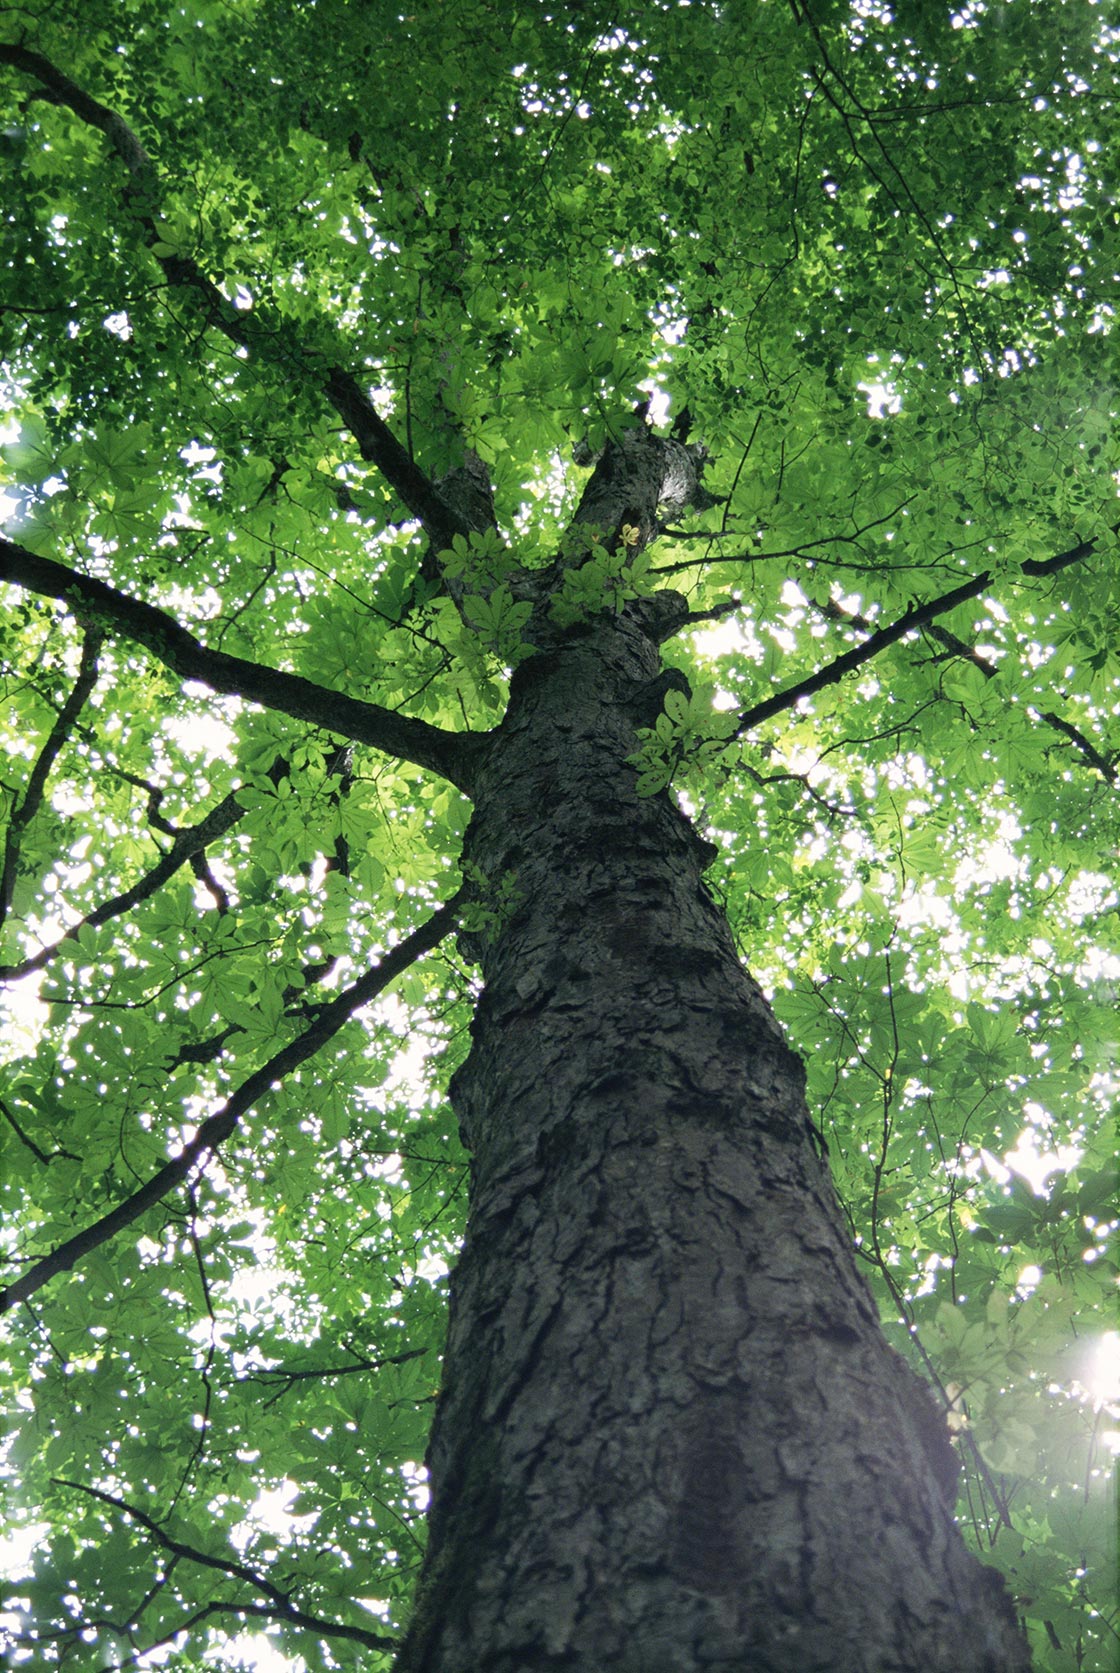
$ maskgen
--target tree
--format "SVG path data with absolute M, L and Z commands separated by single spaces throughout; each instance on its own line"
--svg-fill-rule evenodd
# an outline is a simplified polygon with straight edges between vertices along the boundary
M 17 1665 L 92 1667 L 296 1664 L 438 1673 L 621 1670 L 1098 1670 L 1116 1666 L 1117 1608 L 1110 1595 L 1108 1322 L 1114 1219 L 1120 681 L 1115 336 L 1117 31 L 1095 3 L 887 7 L 822 0 L 678 6 L 353 0 L 90 0 L 8 8 L 3 18 L 5 505 L 4 1177 L 15 1523 L 27 1532 L 7 1621 Z

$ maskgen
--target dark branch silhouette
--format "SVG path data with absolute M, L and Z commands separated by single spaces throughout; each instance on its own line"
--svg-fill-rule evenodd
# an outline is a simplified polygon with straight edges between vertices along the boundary
M 1082 764 L 1097 770 L 1109 784 L 1116 784 L 1118 776 L 1114 762 L 1102 754 L 1088 737 L 1073 724 L 1051 711 L 1040 710 L 1028 705 L 1025 710 L 1032 720 L 1041 720 L 1061 733 L 1075 745 L 1083 758 Z M 931 624 L 925 630 L 944 650 L 946 656 L 967 661 L 988 680 L 998 677 L 999 667 L 979 651 L 939 624 Z M 819 613 L 829 619 L 842 621 L 862 631 L 874 633 L 874 624 L 858 612 L 846 609 L 834 599 L 823 603 L 813 603 Z M 1052 573 L 1075 560 L 1069 552 L 1035 566 L 1035 573 Z M 1079 547 L 1076 555 L 1086 555 Z
M 93 928 L 122 915 L 152 896 L 184 865 L 193 861 L 213 842 L 241 819 L 245 811 L 238 800 L 236 791 L 230 793 L 195 825 L 178 831 L 171 847 L 153 867 L 128 888 L 105 900 L 68 928 L 62 936 L 16 964 L 0 967 L 0 982 L 15 981 L 43 969 L 67 949 L 78 937 L 83 928 Z
M 237 1379 L 242 1382 L 260 1382 L 273 1385 L 273 1391 L 261 1408 L 267 1410 L 301 1381 L 323 1381 L 360 1373 L 373 1373 L 388 1365 L 399 1365 L 425 1356 L 428 1350 L 420 1348 L 372 1359 L 360 1355 L 346 1344 L 342 1344 L 354 1357 L 351 1362 L 343 1365 L 309 1368 L 288 1368 L 282 1365 L 273 1367 L 251 1366 Z
M 873 631 L 864 643 L 853 648 L 803 680 L 778 692 L 747 709 L 740 716 L 734 736 L 738 737 L 765 721 L 796 706 L 799 701 L 839 681 L 896 642 L 984 592 L 994 582 L 992 571 L 986 571 L 944 594 L 914 607 L 894 622 Z M 1027 560 L 1021 566 L 1022 573 L 1032 576 L 1052 575 L 1095 552 L 1095 542 L 1081 541 L 1074 548 L 1045 560 Z
M 120 115 L 91 96 L 46 57 L 21 45 L 0 45 L 0 63 L 8 63 L 37 79 L 50 101 L 68 108 L 80 119 L 103 134 L 128 171 L 129 182 L 122 197 L 141 228 L 168 283 L 191 294 L 203 310 L 205 321 L 239 346 L 268 360 L 282 359 L 287 368 L 298 367 L 319 388 L 354 435 L 363 458 L 375 464 L 410 512 L 422 523 L 436 550 L 450 546 L 455 534 L 469 535 L 470 527 L 450 506 L 390 430 L 353 374 L 343 369 L 348 347 L 340 340 L 334 365 L 324 367 L 321 356 L 308 355 L 289 323 L 260 309 L 237 309 L 193 257 L 171 249 L 164 241 L 168 229 L 160 222 L 161 185 L 155 164 L 131 128 Z
M 262 1615 L 321 1633 L 325 1636 L 345 1639 L 375 1650 L 394 1650 L 398 1642 L 392 1637 L 310 1614 L 293 1603 L 291 1596 L 254 1569 L 233 1559 L 218 1558 L 172 1536 L 144 1511 L 125 1500 L 101 1489 L 63 1478 L 52 1478 L 55 1485 L 82 1493 L 116 1509 L 143 1528 L 159 1547 L 176 1557 L 210 1569 L 250 1586 L 269 1600 L 270 1606 L 244 1605 L 233 1602 L 219 1606 L 231 1612 Z
M 322 1007 L 312 1024 L 249 1076 L 214 1114 L 201 1123 L 193 1139 L 139 1189 L 114 1209 L 51 1251 L 0 1293 L 0 1314 L 26 1300 L 54 1276 L 73 1267 L 78 1261 L 122 1231 L 189 1177 L 194 1168 L 233 1134 L 239 1120 L 263 1094 L 331 1040 L 357 1010 L 379 994 L 422 955 L 430 951 L 456 927 L 461 890 L 370 970 Z
M 10 909 L 17 877 L 21 842 L 24 832 L 40 808 L 50 772 L 96 682 L 98 675 L 98 655 L 104 636 L 100 630 L 88 629 L 84 637 L 80 666 L 73 686 L 32 768 L 24 795 L 10 817 L 5 840 L 0 878 L 0 925 L 4 922 Z

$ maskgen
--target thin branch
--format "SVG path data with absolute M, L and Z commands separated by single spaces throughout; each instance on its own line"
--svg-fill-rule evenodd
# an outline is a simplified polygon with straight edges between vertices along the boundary
M 1084 764 L 1098 771 L 1110 785 L 1116 784 L 1119 776 L 1114 760 L 1102 755 L 1090 739 L 1074 725 L 1051 711 L 1043 711 L 1030 706 L 1026 711 L 1031 718 L 1041 720 L 1068 738 L 1084 757 Z M 941 626 L 933 625 L 926 630 L 951 655 L 970 662 L 988 679 L 995 678 L 1000 669 L 978 651 Z M 1051 574 L 1086 555 L 1085 544 L 1056 558 L 1032 563 L 1032 574 Z M 857 613 L 847 611 L 833 599 L 828 604 L 816 606 L 821 613 L 834 619 L 843 619 L 866 631 L 871 631 L 871 624 Z
M 1040 719 L 1069 739 L 1084 757 L 1084 764 L 1097 770 L 1109 784 L 1117 783 L 1118 775 L 1114 762 L 1102 755 L 1089 738 L 1074 725 L 1053 712 L 1029 707 L 1026 711 L 1032 719 Z M 995 678 L 999 671 L 998 666 L 941 625 L 930 625 L 927 630 L 931 637 L 944 646 L 948 655 L 967 661 L 987 679 Z M 827 603 L 813 603 L 819 613 L 829 619 L 841 620 L 863 631 L 873 632 L 873 624 L 858 612 L 848 610 L 831 598 Z M 1069 552 L 1056 559 L 1036 563 L 1034 573 L 1052 573 L 1076 560 Z M 1084 556 L 1085 552 L 1081 547 L 1074 549 L 1077 557 Z
M 186 1230 L 194 1258 L 206 1313 L 209 1323 L 208 1340 L 203 1364 L 197 1370 L 204 1392 L 201 1412 L 195 1414 L 196 1438 L 169 1503 L 167 1515 L 173 1515 L 192 1475 L 197 1470 L 209 1442 L 212 1425 L 213 1389 L 211 1374 L 217 1348 L 217 1322 L 214 1309 L 212 1289 L 198 1232 L 198 1202 L 194 1182 L 190 1181 L 186 1188 L 189 1210 Z
M 785 559 L 799 554 L 784 551 L 775 553 L 762 553 L 742 552 L 724 556 L 719 553 L 662 565 L 652 565 L 648 573 L 661 577 L 671 576 L 699 569 L 705 569 L 714 564 L 752 564 L 775 559 Z M 695 539 L 714 540 L 715 535 L 708 534 L 703 536 L 697 535 Z
M 976 336 L 956 267 L 944 244 L 941 235 L 912 189 L 907 178 L 879 136 L 875 115 L 862 102 L 853 88 L 830 58 L 820 30 L 806 8 L 806 20 L 828 72 L 850 100 L 866 126 L 888 170 L 894 175 L 904 197 L 944 266 L 970 341 L 979 358 L 983 359 L 983 349 Z M 859 148 L 848 113 L 819 74 L 814 74 L 817 85 L 839 116 L 849 137 L 854 155 L 868 173 L 881 187 L 900 214 L 902 205 L 889 185 Z M 915 254 L 914 258 L 932 281 L 934 275 Z
M 47 1165 L 56 1159 L 66 1159 L 77 1162 L 81 1161 L 81 1156 L 60 1147 L 51 1152 L 43 1151 L 25 1131 L 4 1100 L 0 1099 L 0 1113 L 10 1126 L 21 1143 L 30 1150 L 41 1164 Z
M 353 1362 L 345 1365 L 320 1368 L 289 1369 L 282 1366 L 250 1368 L 236 1380 L 242 1382 L 274 1379 L 281 1384 L 264 1402 L 262 1409 L 267 1410 L 300 1381 L 320 1381 L 358 1373 L 376 1372 L 386 1365 L 397 1365 L 425 1356 L 429 1350 L 422 1348 L 374 1359 L 354 1354 Z
M 231 792 L 197 824 L 177 832 L 172 846 L 151 869 L 129 888 L 104 901 L 67 929 L 63 935 L 17 964 L 0 967 L 0 984 L 21 979 L 44 968 L 78 938 L 83 928 L 95 927 L 122 915 L 152 896 L 186 863 L 195 861 L 207 846 L 228 830 L 244 816 L 245 810 L 238 801 L 236 792 Z
M 986 678 L 994 678 L 998 672 L 998 667 L 958 637 L 940 625 L 929 625 L 926 631 L 953 656 L 970 662 L 980 670 Z M 862 632 L 875 633 L 875 623 L 860 612 L 846 607 L 833 597 L 823 602 L 810 598 L 809 603 L 825 619 L 844 623 Z
M 724 528 L 717 530 L 699 530 L 689 531 L 668 526 L 663 524 L 659 531 L 662 536 L 677 542 L 692 541 L 707 542 L 725 539 L 743 539 L 743 531 L 739 529 Z M 779 553 L 772 556 L 783 556 L 789 554 Z M 739 561 L 737 558 L 729 561 Z
M 290 1603 L 289 1595 L 251 1568 L 235 1560 L 218 1558 L 175 1539 L 144 1511 L 111 1493 L 95 1487 L 63 1478 L 51 1478 L 55 1485 L 83 1493 L 122 1512 L 141 1526 L 164 1549 L 175 1555 L 216 1571 L 225 1577 L 240 1579 L 282 1607 Z
M 895 622 L 877 630 L 862 644 L 853 648 L 807 678 L 774 694 L 741 714 L 734 736 L 738 737 L 770 718 L 795 706 L 801 700 L 840 680 L 888 647 L 935 617 L 950 610 L 976 596 L 991 583 L 992 575 L 985 571 L 981 576 L 964 583 L 950 592 L 908 611 Z
M 817 548 L 835 545 L 859 545 L 864 535 L 875 528 L 894 521 L 916 496 L 911 494 L 890 512 L 868 522 L 849 534 L 826 535 L 791 548 L 768 551 L 757 551 L 723 555 L 718 554 L 658 567 L 651 572 L 659 574 L 670 574 L 711 564 L 738 563 L 753 563 L 784 558 L 804 558 L 815 564 L 832 563 L 841 568 L 882 571 L 883 563 L 857 563 L 844 560 L 823 558 L 816 552 Z M 735 535 L 736 530 L 700 531 L 692 535 L 669 529 L 662 529 L 662 533 L 678 539 L 714 540 Z M 908 566 L 892 563 L 892 571 L 905 567 L 928 569 L 930 564 L 923 562 Z
M 304 352 L 290 325 L 281 318 L 235 307 L 192 257 L 171 249 L 165 240 L 168 230 L 160 215 L 162 192 L 158 169 L 134 132 L 119 114 L 99 102 L 42 55 L 20 45 L 0 44 L 0 59 L 38 79 L 54 104 L 66 106 L 83 121 L 103 134 L 131 177 L 123 195 L 168 283 L 191 294 L 201 306 L 206 325 L 216 328 L 239 347 L 310 374 L 354 436 L 363 458 L 375 464 L 409 510 L 422 523 L 437 551 L 449 546 L 455 534 L 471 532 L 397 440 L 351 373 L 342 368 L 347 346 L 339 342 L 337 360 L 323 377 L 321 365 Z
M 290 984 L 285 987 L 281 995 L 285 1018 L 295 1021 L 314 1021 L 325 1002 L 307 998 L 307 988 L 325 980 L 338 962 L 338 955 L 327 958 L 305 963 L 301 967 L 302 985 Z M 244 1031 L 241 1024 L 229 1023 L 214 1035 L 179 1048 L 165 1063 L 165 1070 L 172 1071 L 187 1064 L 204 1065 L 217 1059 L 232 1036 Z M 185 969 L 174 980 L 183 981 L 191 971 Z
M 1034 711 L 1032 708 L 1031 713 L 1037 713 L 1041 719 L 1067 737 L 1079 750 L 1085 758 L 1086 763 L 1096 769 L 1110 785 L 1115 785 L 1119 779 L 1115 763 L 1101 755 L 1091 741 L 1077 727 L 1051 711 Z
M 0 878 L 0 924 L 4 923 L 11 906 L 15 888 L 23 834 L 41 807 L 49 774 L 96 682 L 98 675 L 98 655 L 105 636 L 100 629 L 89 628 L 84 635 L 80 666 L 73 686 L 32 768 L 23 798 L 10 817 L 4 848 L 2 874 Z
M 1113 761 L 1102 755 L 1089 738 L 1073 724 L 1051 711 L 1039 710 L 1030 705 L 1026 711 L 1032 719 L 1039 719 L 1068 738 L 1075 746 L 1083 758 L 1082 765 L 1096 769 L 1110 786 L 1118 782 L 1117 769 Z M 939 626 L 931 626 L 928 630 L 931 636 L 944 646 L 948 654 L 967 661 L 989 679 L 996 677 L 999 671 L 995 664 L 947 630 Z M 1069 561 L 1068 555 L 1062 555 Z
M 309 1613 L 293 1606 L 285 1609 L 278 1606 L 254 1605 L 227 1606 L 240 1615 L 282 1621 L 331 1637 L 357 1642 L 367 1648 L 393 1653 L 399 1648 L 399 1640 L 389 1635 L 377 1634 L 367 1629 L 335 1622 Z
M 750 435 L 745 444 L 741 443 L 743 450 L 734 474 L 729 492 L 725 502 L 721 520 L 721 535 L 728 533 L 728 524 L 731 506 L 743 471 L 746 465 L 763 418 L 763 412 L 761 408 L 756 414 Z M 795 244 L 797 240 L 796 225 L 794 225 Z
M 171 1536 L 157 1522 L 138 1507 L 104 1490 L 63 1478 L 52 1478 L 54 1484 L 84 1494 L 118 1510 L 141 1526 L 160 1547 L 177 1557 L 215 1571 L 226 1577 L 240 1580 L 270 1600 L 271 1607 L 231 1603 L 225 1606 L 230 1611 L 264 1615 L 331 1636 L 346 1639 L 375 1650 L 396 1650 L 398 1641 L 391 1637 L 309 1614 L 294 1604 L 290 1596 L 257 1571 L 235 1560 L 217 1558 Z
M 734 736 L 739 736 L 768 719 L 795 706 L 799 701 L 840 680 L 897 641 L 985 591 L 993 581 L 992 572 L 986 571 L 944 594 L 908 611 L 894 623 L 873 631 L 864 643 L 851 649 L 806 679 L 773 695 L 742 713 Z M 1055 573 L 1096 552 L 1096 541 L 1086 539 L 1068 551 L 1045 560 L 1026 560 L 1019 566 L 1024 575 L 1043 576 Z
M 761 787 L 784 783 L 795 783 L 831 817 L 853 817 L 858 815 L 860 809 L 851 805 L 833 803 L 811 784 L 809 773 L 780 772 L 764 775 L 745 762 L 741 764 L 748 774 Z M 822 755 L 814 765 L 819 765 Z
M 232 1135 L 240 1119 L 267 1091 L 329 1042 L 360 1008 L 379 994 L 422 955 L 432 950 L 456 927 L 458 910 L 464 894 L 461 889 L 442 907 L 393 949 L 374 967 L 321 1008 L 311 1025 L 249 1076 L 215 1113 L 202 1122 L 193 1139 L 128 1199 L 37 1261 L 27 1272 L 0 1293 L 0 1314 L 25 1300 L 56 1275 L 73 1267 L 77 1262 L 125 1229 L 189 1177 L 192 1171 Z
M 463 736 L 319 685 L 303 677 L 272 668 L 205 646 L 170 614 L 53 560 L 40 557 L 0 536 L 0 579 L 63 603 L 141 645 L 166 666 L 183 678 L 199 681 L 218 693 L 240 697 L 436 772 L 467 793 L 474 762 L 486 746 L 483 735 Z
M 153 1652 L 178 1639 L 213 1616 L 229 1613 L 229 1606 L 213 1603 L 202 1606 L 183 1618 L 173 1627 L 164 1632 L 141 1649 L 135 1649 L 125 1659 L 103 1664 L 100 1673 L 125 1673 L 126 1669 L 134 1667 Z M 110 1622 L 109 1630 L 117 1632 L 118 1636 L 133 1639 L 133 1621 L 131 1620 L 119 1629 Z M 77 1639 L 86 1626 L 86 1622 L 77 1622 L 66 1636 Z M 16 1642 L 33 1644 L 47 1641 L 45 1634 L 42 1639 L 33 1637 L 21 1638 Z M 152 1589 L 154 1598 L 163 1586 L 158 1585 Z M 53 1638 L 57 1639 L 62 1635 L 54 1634 Z

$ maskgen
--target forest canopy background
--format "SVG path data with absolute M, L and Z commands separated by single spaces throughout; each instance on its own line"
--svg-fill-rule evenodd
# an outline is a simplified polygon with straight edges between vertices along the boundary
M 439 1378 L 447 1273 L 462 1234 L 467 1162 L 446 1097 L 479 987 L 469 942 L 510 907 L 501 882 L 459 874 L 467 806 L 457 745 L 499 725 L 530 612 L 512 574 L 554 564 L 601 449 L 640 424 L 703 451 L 703 492 L 649 526 L 602 530 L 557 593 L 561 625 L 672 586 L 692 613 L 665 656 L 681 673 L 632 762 L 646 795 L 673 794 L 719 851 L 706 878 L 808 1071 L 808 1103 L 890 1338 L 937 1390 L 957 1437 L 965 1530 L 1008 1580 L 1042 1671 L 1115 1668 L 1114 1503 L 1108 1491 L 1119 1409 L 1115 1239 L 1120 719 L 1117 377 L 1117 22 L 1103 4 L 966 4 L 540 5 L 91 1 L 0 7 L 4 557 L 3 692 L 4 1253 L 18 1294 L 2 1349 L 16 1423 L 7 1443 L 15 1582 L 5 1621 L 19 1662 L 105 1668 L 175 1645 L 176 1666 L 267 1664 L 263 1643 L 306 1668 L 388 1667 L 423 1547 L 424 1444 Z

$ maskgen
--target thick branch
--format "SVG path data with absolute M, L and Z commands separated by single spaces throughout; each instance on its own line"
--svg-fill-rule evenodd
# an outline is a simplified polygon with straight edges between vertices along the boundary
M 73 1267 L 79 1260 L 129 1226 L 187 1178 L 193 1169 L 232 1135 L 241 1116 L 272 1087 L 330 1041 L 352 1016 L 455 928 L 461 891 L 397 946 L 373 968 L 321 1008 L 312 1024 L 248 1077 L 215 1113 L 202 1122 L 193 1139 L 140 1189 L 105 1216 L 61 1244 L 0 1293 L 0 1314 L 28 1298 L 52 1277 Z
M 49 559 L 42 558 L 0 537 L 0 579 L 62 602 L 141 645 L 181 677 L 199 681 L 219 693 L 237 696 L 437 772 L 468 793 L 473 764 L 484 745 L 483 738 L 458 735 L 316 684 L 309 680 L 206 647 L 168 613 Z
M 270 1600 L 271 1608 L 250 1607 L 250 1613 L 262 1614 L 319 1632 L 326 1636 L 342 1638 L 375 1650 L 394 1650 L 398 1642 L 390 1637 L 309 1614 L 293 1603 L 290 1596 L 254 1569 L 233 1559 L 217 1558 L 173 1537 L 142 1509 L 104 1490 L 63 1478 L 52 1478 L 55 1485 L 81 1492 L 120 1511 L 141 1526 L 161 1548 L 176 1557 L 213 1570 L 226 1577 L 242 1581 Z M 230 1604 L 229 1609 L 237 1610 L 240 1605 Z
M 164 242 L 167 230 L 159 220 L 161 189 L 157 167 L 134 132 L 120 115 L 96 100 L 43 56 L 22 46 L 0 44 L 0 59 L 35 77 L 54 103 L 68 107 L 79 119 L 101 131 L 128 171 L 131 180 L 125 196 L 168 282 L 193 294 L 203 308 L 208 323 L 242 348 L 309 371 L 355 438 L 363 458 L 375 464 L 407 508 L 421 522 L 437 550 L 450 545 L 454 534 L 470 532 L 393 434 L 353 375 L 336 363 L 324 377 L 285 320 L 236 308 L 192 257 L 171 250 Z M 337 361 L 346 359 L 345 345 L 339 343 Z
M 376 465 L 410 511 L 420 520 L 436 552 L 449 548 L 456 534 L 470 535 L 470 525 L 446 502 L 378 414 L 352 374 L 336 366 L 329 371 L 325 387 L 332 405 L 354 436 L 363 458 Z
M 1021 564 L 1022 574 L 1033 577 L 1043 577 L 1056 573 L 1090 555 L 1096 550 L 1096 541 L 1087 538 L 1065 552 L 1041 560 L 1027 559 Z M 1113 530 L 1114 534 L 1118 526 L 1114 526 Z

